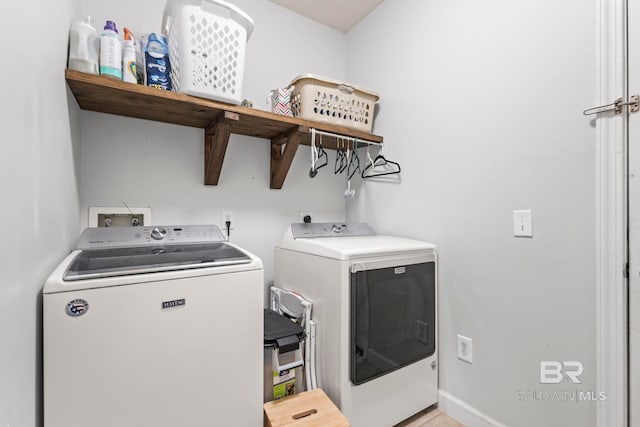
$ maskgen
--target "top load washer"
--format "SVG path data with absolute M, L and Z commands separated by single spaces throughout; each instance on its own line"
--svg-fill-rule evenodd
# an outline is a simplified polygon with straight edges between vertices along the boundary
M 436 247 L 430 243 L 398 237 L 377 235 L 365 224 L 313 224 L 293 224 L 276 250 L 274 286 L 299 293 L 313 304 L 312 318 L 316 323 L 316 351 L 317 383 L 340 408 L 354 427 L 389 427 L 436 403 L 438 395 L 436 301 Z
M 261 260 L 250 253 L 227 242 L 217 226 L 165 226 L 145 227 L 89 228 L 84 231 L 76 248 L 48 278 L 43 289 L 44 418 L 46 427 L 135 427 L 238 425 L 254 426 L 262 423 L 262 380 L 263 266 Z

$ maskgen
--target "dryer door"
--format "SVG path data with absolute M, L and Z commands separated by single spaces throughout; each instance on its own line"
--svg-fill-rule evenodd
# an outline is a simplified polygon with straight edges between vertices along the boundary
M 434 354 L 436 346 L 436 275 L 435 256 L 406 258 L 373 262 L 360 262 L 352 264 L 351 269 L 350 305 L 351 321 L 350 378 L 352 383 L 358 385 L 406 366 Z

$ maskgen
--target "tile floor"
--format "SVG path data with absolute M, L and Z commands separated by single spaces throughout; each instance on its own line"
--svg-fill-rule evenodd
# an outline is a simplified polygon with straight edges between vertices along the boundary
M 450 417 L 436 408 L 428 408 L 421 412 L 395 426 L 396 427 L 465 427 L 463 424 Z

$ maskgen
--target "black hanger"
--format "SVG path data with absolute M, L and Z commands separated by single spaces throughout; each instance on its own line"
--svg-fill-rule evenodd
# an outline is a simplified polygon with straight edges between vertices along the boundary
M 383 155 L 379 154 L 375 158 L 372 163 L 368 164 L 364 169 L 361 174 L 362 178 L 368 178 L 388 175 L 397 174 L 401 173 L 401 168 L 399 163 L 386 159 Z M 390 169 L 384 171 L 376 172 L 371 169 L 378 166 L 389 166 Z M 368 175 L 367 173 L 368 169 L 372 171 Z
M 346 153 L 343 151 L 341 146 L 337 145 L 336 148 L 336 158 L 334 166 L 334 174 L 342 173 L 347 166 L 346 157 Z
M 310 168 L 309 173 L 309 177 L 314 178 L 317 174 L 319 169 L 327 165 L 328 163 L 328 154 L 324 149 L 322 145 L 322 138 L 321 136 L 317 151 L 317 156 L 315 160 L 315 164 Z M 322 159 L 325 161 L 319 165 L 318 163 Z M 312 141 L 312 150 L 314 150 Z M 311 137 L 314 138 L 316 137 Z
M 319 165 L 317 163 L 316 165 L 316 170 L 321 168 L 327 165 L 328 163 L 328 155 L 326 151 L 324 149 L 322 145 L 322 142 L 320 142 L 318 152 L 318 156 L 316 160 L 317 162 L 321 160 L 321 159 L 325 161 Z
M 357 141 L 352 152 L 352 155 L 347 168 L 348 179 L 351 179 L 355 173 L 359 170 L 361 170 L 360 165 L 360 160 L 358 155 L 357 146 Z

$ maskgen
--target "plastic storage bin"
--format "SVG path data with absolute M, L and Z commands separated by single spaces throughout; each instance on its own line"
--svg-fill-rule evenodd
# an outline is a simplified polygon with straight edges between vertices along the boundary
M 294 86 L 291 96 L 291 106 L 294 117 L 298 117 L 307 120 L 334 124 L 371 133 L 372 129 L 375 104 L 379 99 L 378 94 L 346 83 L 310 74 L 306 74 L 297 77 L 289 84 Z
M 237 7 L 222 0 L 168 0 L 165 8 L 162 28 L 168 40 L 171 69 L 171 79 L 174 90 L 180 92 L 233 104 L 240 104 L 242 100 L 242 88 L 244 71 L 246 44 L 254 28 L 254 24 L 251 18 Z
M 284 316 L 270 309 L 264 309 L 264 402 L 280 399 L 303 391 L 303 375 L 302 342 L 305 337 L 304 329 Z

